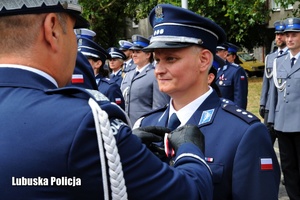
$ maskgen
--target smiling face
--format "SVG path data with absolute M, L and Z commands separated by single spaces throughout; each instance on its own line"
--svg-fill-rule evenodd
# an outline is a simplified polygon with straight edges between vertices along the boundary
M 211 65 L 213 57 L 210 51 L 201 48 L 196 46 L 190 46 L 190 47 L 175 49 L 157 49 L 154 53 L 156 62 L 157 62 L 155 69 L 155 75 L 158 81 L 160 91 L 165 93 L 172 97 L 175 102 L 178 100 L 182 100 L 187 103 L 197 98 L 208 90 L 208 70 Z
M 142 68 L 143 67 L 150 62 L 151 53 L 147 52 L 143 52 L 142 50 L 133 50 L 132 58 L 134 63 L 137 65 L 138 69 Z

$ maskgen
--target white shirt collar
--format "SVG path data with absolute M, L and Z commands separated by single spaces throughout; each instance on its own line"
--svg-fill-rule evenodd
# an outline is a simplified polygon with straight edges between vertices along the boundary
M 295 63 L 298 59 L 300 55 L 300 52 L 299 52 L 294 56 L 290 53 L 292 52 L 288 53 L 290 54 L 290 59 L 294 57 L 296 60 L 295 59 Z
M 190 118 L 191 118 L 194 113 L 198 108 L 204 101 L 213 91 L 213 90 L 209 85 L 209 90 L 205 93 L 179 110 L 177 112 L 174 108 L 172 104 L 172 98 L 170 101 L 169 118 L 173 113 L 177 113 L 176 114 L 181 123 L 179 127 L 185 125 Z
M 149 63 L 147 64 L 141 68 L 139 70 L 136 66 L 136 72 L 139 72 L 140 73 L 146 69 L 146 67 L 151 63 Z

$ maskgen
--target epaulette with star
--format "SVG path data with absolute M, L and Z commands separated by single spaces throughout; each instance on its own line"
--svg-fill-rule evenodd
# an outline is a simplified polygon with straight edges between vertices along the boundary
M 222 104 L 222 109 L 238 117 L 247 123 L 250 124 L 254 122 L 260 121 L 260 119 L 258 118 L 253 114 L 241 108 L 234 104 L 228 103 L 229 104 L 226 103 Z

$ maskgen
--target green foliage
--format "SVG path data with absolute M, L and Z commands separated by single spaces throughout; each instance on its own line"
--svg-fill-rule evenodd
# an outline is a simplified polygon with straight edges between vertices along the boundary
M 188 8 L 197 13 L 213 20 L 223 28 L 227 34 L 228 41 L 239 45 L 249 49 L 262 45 L 271 37 L 275 37 L 267 28 L 271 10 L 268 9 L 267 0 L 188 0 Z M 104 0 L 79 0 L 84 9 L 84 16 L 91 22 L 91 29 L 97 33 L 95 40 L 101 44 L 105 48 L 112 46 L 116 46 L 119 39 L 124 39 L 126 27 L 127 25 L 126 18 L 138 20 L 141 19 L 146 18 L 153 7 L 160 3 L 170 3 L 179 6 L 181 5 L 181 0 Z M 296 0 L 275 0 L 276 2 L 281 4 L 281 6 L 286 7 L 290 4 L 294 4 Z M 293 10 L 293 15 L 296 16 L 299 9 Z

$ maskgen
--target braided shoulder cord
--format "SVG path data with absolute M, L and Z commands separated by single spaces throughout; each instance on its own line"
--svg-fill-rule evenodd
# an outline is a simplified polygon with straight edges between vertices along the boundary
M 285 89 L 286 81 L 284 81 L 284 82 L 280 84 L 278 81 L 277 76 L 277 67 L 276 63 L 277 59 L 276 57 L 273 62 L 273 80 L 276 87 L 277 89 L 278 87 L 279 91 L 283 91 Z
M 99 150 L 101 168 L 103 179 L 104 198 L 107 200 L 109 199 L 109 192 L 108 185 L 106 164 L 105 155 L 106 155 L 108 165 L 109 169 L 110 186 L 112 193 L 112 199 L 124 200 L 128 199 L 126 190 L 125 181 L 123 174 L 122 166 L 118 152 L 116 141 L 111 128 L 110 129 L 110 124 L 107 113 L 101 109 L 97 102 L 91 98 L 89 100 L 89 104 L 92 110 L 94 118 L 97 135 L 98 144 Z M 104 142 L 104 147 L 102 146 Z
M 268 77 L 268 79 L 272 77 L 274 68 L 270 74 L 268 74 L 267 69 L 267 64 L 269 56 L 270 55 L 267 55 L 265 61 L 265 67 L 264 71 L 266 71 L 264 73 L 266 77 L 267 79 Z

